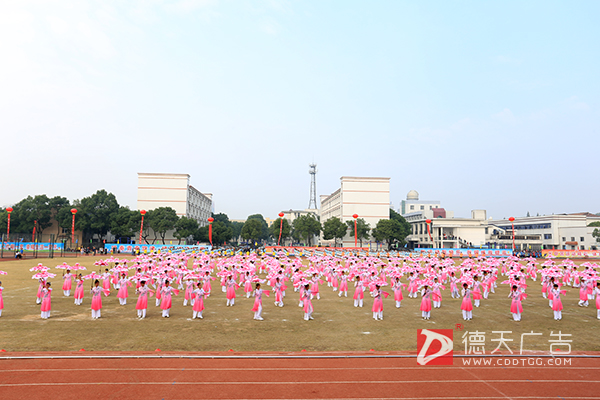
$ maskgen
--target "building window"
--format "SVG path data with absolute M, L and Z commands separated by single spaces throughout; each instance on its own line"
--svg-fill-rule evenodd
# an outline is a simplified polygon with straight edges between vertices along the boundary
M 563 242 L 567 240 L 566 239 L 565 237 L 562 237 L 562 240 Z
M 422 204 L 420 207 L 420 210 L 424 210 L 424 206 Z
M 410 208 L 410 210 L 414 210 L 414 205 L 411 205 Z
M 552 239 L 552 234 L 544 234 L 544 239 L 549 240 L 547 239 Z
M 585 238 L 584 237 L 580 237 L 580 241 L 583 242 L 585 241 Z
M 575 241 L 575 237 L 571 237 L 571 241 Z
M 432 210 L 433 206 L 430 206 L 430 210 Z
M 581 245 L 580 248 L 581 250 L 585 250 L 585 246 Z

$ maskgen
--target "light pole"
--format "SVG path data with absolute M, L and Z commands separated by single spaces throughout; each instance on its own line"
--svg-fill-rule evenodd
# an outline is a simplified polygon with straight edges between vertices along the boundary
M 13 208 L 11 207 L 7 207 L 6 210 L 8 214 L 7 227 L 7 241 L 10 241 L 9 236 L 10 232 L 10 228 L 11 214 L 13 210 Z
M 515 218 L 510 216 L 509 221 L 511 221 L 512 227 L 512 247 L 513 253 L 515 250 L 515 237 L 514 222 Z
M 144 221 L 144 217 L 146 213 L 146 210 L 142 210 L 140 211 L 141 217 L 141 222 L 139 239 L 140 251 L 141 252 L 142 239 L 143 225 Z
M 353 214 L 354 221 L 355 245 L 355 249 L 357 246 L 357 220 L 358 216 L 357 214 Z
M 214 222 L 214 218 L 210 217 L 209 219 L 208 217 L 209 227 L 209 241 L 212 247 L 213 244 L 212 239 L 212 223 Z
M 72 214 L 72 230 L 71 243 L 71 247 L 73 247 L 73 242 L 75 227 L 75 215 L 78 211 L 77 209 L 73 208 L 70 210 Z
M 282 234 L 282 226 L 284 214 L 285 213 L 281 212 L 278 214 L 280 218 L 280 229 L 278 241 L 277 245 L 278 245 L 279 247 Z

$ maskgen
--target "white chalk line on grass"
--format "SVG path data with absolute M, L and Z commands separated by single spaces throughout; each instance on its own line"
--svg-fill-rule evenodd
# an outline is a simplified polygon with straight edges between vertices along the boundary
M 321 385 L 326 384 L 333 385 L 337 384 L 346 385 L 352 384 L 357 385 L 406 384 L 473 384 L 498 383 L 548 383 L 595 384 L 600 383 L 598 380 L 554 380 L 550 379 L 544 380 L 490 380 L 484 381 L 477 379 L 475 380 L 435 380 L 419 381 L 397 380 L 375 381 L 371 380 L 365 381 L 358 381 L 354 380 L 344 381 L 320 381 L 316 382 L 296 381 L 288 381 L 284 382 L 280 381 L 267 382 L 245 381 L 212 381 L 208 382 L 198 381 L 193 382 L 179 381 L 157 382 L 155 381 L 145 382 L 56 382 L 8 383 L 0 384 L 0 387 L 21 387 L 62 386 L 103 385 L 176 385 L 200 385 L 204 386 L 215 385 L 251 385 L 255 386 L 266 385 Z

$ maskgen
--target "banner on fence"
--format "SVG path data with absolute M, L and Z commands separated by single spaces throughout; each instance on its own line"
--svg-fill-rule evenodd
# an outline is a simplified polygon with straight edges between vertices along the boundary
M 46 243 L 24 242 L 3 242 L 5 243 L 0 243 L 0 247 L 5 251 L 15 251 L 19 250 L 28 251 L 49 252 L 52 245 L 53 251 L 59 251 L 64 248 L 63 243 Z
M 556 258 L 600 258 L 600 250 L 552 250 L 548 249 L 546 250 L 542 250 L 543 257 L 548 257 L 548 256 Z
M 175 253 L 186 252 L 186 253 L 210 251 L 213 248 L 209 245 L 176 245 L 150 244 L 146 245 L 130 244 L 105 244 L 104 246 L 108 252 L 116 251 L 122 253 L 131 253 L 134 251 L 140 251 L 140 253 L 167 252 Z
M 442 256 L 451 257 L 478 257 L 482 256 L 487 257 L 508 257 L 514 254 L 513 253 L 512 249 L 485 249 L 463 248 L 415 248 L 413 251 L 422 255 Z

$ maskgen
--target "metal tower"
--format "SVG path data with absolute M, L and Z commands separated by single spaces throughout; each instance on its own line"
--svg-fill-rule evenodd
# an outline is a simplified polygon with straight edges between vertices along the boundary
M 316 194 L 316 181 L 317 165 L 313 163 L 309 165 L 309 173 L 311 176 L 310 197 L 308 209 L 318 209 L 317 205 Z

